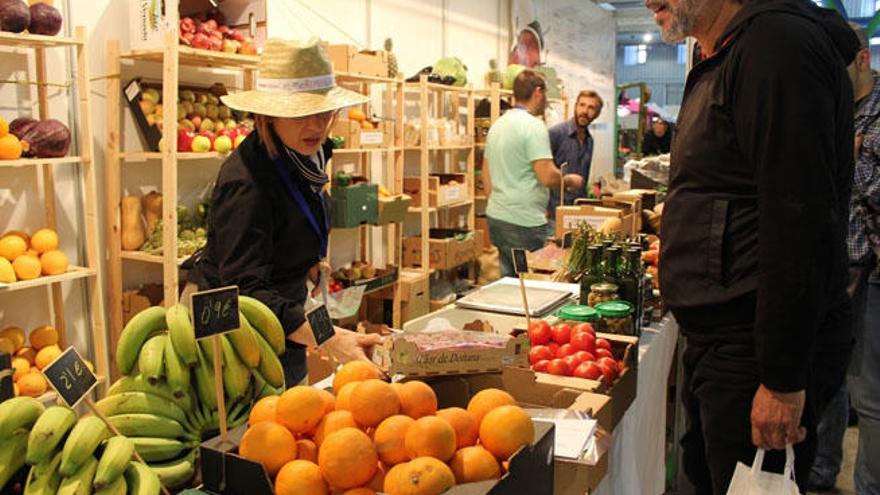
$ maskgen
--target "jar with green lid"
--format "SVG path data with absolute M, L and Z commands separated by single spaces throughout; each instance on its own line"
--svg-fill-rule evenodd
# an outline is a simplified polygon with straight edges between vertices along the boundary
M 577 304 L 573 304 L 562 307 L 559 311 L 557 316 L 560 320 L 578 322 L 589 322 L 591 323 L 597 321 L 599 317 L 597 310 L 589 306 Z
M 589 288 L 591 289 L 587 299 L 587 305 L 595 308 L 600 303 L 617 300 L 619 299 L 618 292 L 618 287 L 616 284 L 608 283 L 598 283 L 593 285 Z
M 637 335 L 635 329 L 633 321 L 633 307 L 630 303 L 623 301 L 610 301 L 597 304 L 596 309 L 602 322 L 604 322 L 604 331 L 611 333 L 625 335 Z

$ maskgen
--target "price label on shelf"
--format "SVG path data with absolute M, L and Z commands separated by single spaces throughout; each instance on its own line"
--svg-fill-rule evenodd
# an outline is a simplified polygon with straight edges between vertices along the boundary
M 213 335 L 225 333 L 240 328 L 239 309 L 238 303 L 239 289 L 236 285 L 192 293 L 192 311 L 196 339 L 202 339 Z
M 46 367 L 42 371 L 50 385 L 55 389 L 66 405 L 73 408 L 88 394 L 97 383 L 97 378 L 87 366 L 75 348 L 70 346 L 63 353 Z
M 311 328 L 318 346 L 320 346 L 335 335 L 335 330 L 326 305 L 322 304 L 307 314 L 307 319 Z
M 512 253 L 514 268 L 515 273 L 519 274 L 528 272 L 528 265 L 526 251 L 525 249 L 517 248 L 512 249 Z

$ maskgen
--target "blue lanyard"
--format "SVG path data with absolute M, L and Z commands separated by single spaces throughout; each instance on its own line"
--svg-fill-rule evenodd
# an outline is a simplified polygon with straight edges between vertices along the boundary
M 294 200 L 305 215 L 309 222 L 321 241 L 321 259 L 327 258 L 327 251 L 329 232 L 329 220 L 323 198 L 323 193 L 319 196 L 323 219 L 323 229 L 321 229 L 300 189 L 294 184 L 288 171 L 283 161 L 280 157 L 275 157 L 273 161 L 277 171 L 285 185 L 288 193 Z

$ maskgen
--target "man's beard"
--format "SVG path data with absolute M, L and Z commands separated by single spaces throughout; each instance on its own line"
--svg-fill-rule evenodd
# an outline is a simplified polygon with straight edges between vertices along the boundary
M 670 24 L 666 30 L 661 29 L 661 35 L 664 41 L 668 43 L 677 43 L 683 40 L 693 32 L 695 26 L 700 13 L 704 6 L 703 0 L 680 0 L 678 6 L 674 8 L 666 2 L 662 2 L 669 11 L 670 15 Z
M 588 116 L 584 115 L 582 116 L 577 116 L 576 118 L 576 122 L 579 127 L 584 127 L 589 126 L 591 122 Z M 583 124 L 581 123 L 584 122 Z

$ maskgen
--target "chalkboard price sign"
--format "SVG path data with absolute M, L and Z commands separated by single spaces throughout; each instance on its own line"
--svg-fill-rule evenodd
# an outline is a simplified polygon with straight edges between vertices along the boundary
M 92 389 L 97 383 L 97 378 L 86 365 L 74 347 L 71 346 L 42 371 L 48 381 L 67 405 L 74 408 Z
M 320 346 L 335 335 L 335 330 L 326 306 L 322 304 L 307 314 L 307 318 L 317 343 Z
M 525 249 L 517 248 L 513 248 L 512 253 L 514 268 L 515 273 L 519 274 L 528 272 L 528 265 L 526 251 Z
M 235 330 L 240 328 L 239 310 L 238 303 L 239 290 L 237 286 L 229 286 L 220 288 L 192 293 L 192 311 L 196 338 L 200 339 Z
M 573 231 L 568 231 L 564 233 L 562 241 L 562 248 L 564 249 L 568 249 L 572 247 L 573 241 Z

